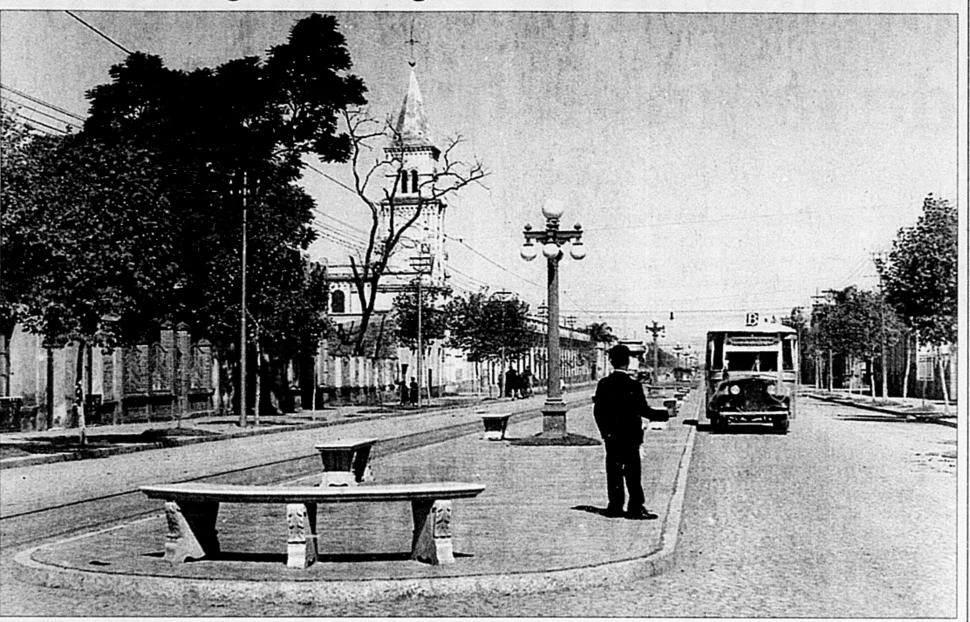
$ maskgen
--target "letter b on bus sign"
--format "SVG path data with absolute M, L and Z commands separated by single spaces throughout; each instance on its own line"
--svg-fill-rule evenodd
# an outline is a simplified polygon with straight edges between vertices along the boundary
M 759 322 L 759 314 L 756 312 L 749 312 L 746 314 L 745 325 L 748 326 L 757 326 Z

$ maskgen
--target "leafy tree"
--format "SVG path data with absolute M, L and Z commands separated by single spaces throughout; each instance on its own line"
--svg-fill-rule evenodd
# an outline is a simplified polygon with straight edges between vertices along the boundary
M 617 337 L 612 333 L 612 329 L 606 322 L 593 322 L 587 326 L 585 330 L 590 336 L 591 341 L 602 343 L 609 344 L 617 340 Z
M 444 309 L 443 305 L 451 295 L 450 289 L 442 288 L 422 288 L 421 299 L 421 336 L 425 345 L 431 340 L 441 339 L 445 337 L 448 326 L 448 316 Z M 418 304 L 416 287 L 412 290 L 400 293 L 395 298 L 393 304 L 393 312 L 395 331 L 398 342 L 413 350 L 417 347 L 418 327 Z
M 116 345 L 124 335 L 109 318 L 119 317 L 136 324 L 159 315 L 160 310 L 168 306 L 178 278 L 171 215 L 165 198 L 157 188 L 158 173 L 146 159 L 146 152 L 123 143 L 107 146 L 78 136 L 33 138 L 6 171 L 4 192 L 5 272 L 18 287 L 16 302 L 4 297 L 8 321 L 21 321 L 28 331 L 43 335 L 47 344 L 55 347 L 71 342 L 77 343 L 76 379 L 82 379 L 84 354 L 91 345 Z
M 900 314 L 925 342 L 937 345 L 956 342 L 957 326 L 958 217 L 956 208 L 946 200 L 929 194 L 923 204 L 923 212 L 915 226 L 900 228 L 887 259 L 877 259 L 877 266 L 887 301 L 899 310 Z
M 350 151 L 350 137 L 336 128 L 344 107 L 365 104 L 363 81 L 348 72 L 352 63 L 334 17 L 312 15 L 296 23 L 286 43 L 270 48 L 265 61 L 255 57 L 235 59 L 216 67 L 186 72 L 168 69 L 160 58 L 136 52 L 110 70 L 111 82 L 90 90 L 91 113 L 82 134 L 108 144 L 133 143 L 149 152 L 151 165 L 158 171 L 159 192 L 168 199 L 178 243 L 179 287 L 170 307 L 163 311 L 189 323 L 198 336 L 209 337 L 225 362 L 236 349 L 242 283 L 240 266 L 244 205 L 247 216 L 247 309 L 258 327 L 263 351 L 282 359 L 310 349 L 326 328 L 316 309 L 322 309 L 323 279 L 309 263 L 304 252 L 316 236 L 311 227 L 314 202 L 296 183 L 306 154 L 331 163 L 346 160 Z
M 36 161 L 45 156 L 44 152 L 55 148 L 59 142 L 32 134 L 24 124 L 17 122 L 5 109 L 0 109 L 0 168 L 3 172 L 0 200 L 0 297 L 0 335 L 6 347 L 15 325 L 21 318 L 25 299 L 43 277 L 40 268 L 44 245 L 37 235 L 30 236 L 20 234 L 39 225 L 35 219 L 37 211 L 33 188 L 42 186 L 43 175 Z
M 449 345 L 466 351 L 469 360 L 477 362 L 488 360 L 503 362 L 507 357 L 521 355 L 528 351 L 531 344 L 532 334 L 528 327 L 527 320 L 529 305 L 516 297 L 508 298 L 493 294 L 489 296 L 485 290 L 453 298 L 446 309 L 449 320 L 448 327 L 450 331 Z
M 938 347 L 955 344 L 957 337 L 958 213 L 948 200 L 930 194 L 923 201 L 923 211 L 915 226 L 900 228 L 887 258 L 878 258 L 876 263 L 885 297 L 921 341 Z M 945 374 L 939 358 L 943 382 L 944 398 L 948 399 Z
M 814 345 L 822 350 L 829 350 L 849 359 L 856 358 L 866 361 L 874 372 L 876 356 L 884 359 L 886 349 L 898 340 L 900 324 L 893 310 L 884 300 L 880 293 L 866 290 L 860 290 L 853 285 L 833 294 L 831 304 L 817 306 L 813 314 L 813 324 L 810 336 Z M 885 363 L 882 364 L 884 394 L 885 396 Z M 874 377 L 870 387 L 874 397 L 875 385 Z

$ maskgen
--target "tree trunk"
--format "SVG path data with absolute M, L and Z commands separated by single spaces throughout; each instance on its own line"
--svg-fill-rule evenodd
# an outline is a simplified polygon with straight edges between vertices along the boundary
M 834 390 L 834 383 L 833 360 L 833 353 L 831 349 L 828 352 L 828 391 L 831 392 Z
M 937 346 L 937 358 L 940 375 L 945 410 L 949 411 L 949 392 L 943 359 L 941 355 L 941 351 L 939 346 Z
M 875 381 L 875 376 L 874 357 L 870 357 L 868 362 L 870 371 L 870 396 L 874 401 L 876 396 L 875 389 L 876 382 Z
M 909 397 L 908 392 L 910 369 L 911 371 L 911 349 L 910 351 L 911 336 L 907 330 L 904 340 L 904 355 L 905 359 L 902 395 L 904 398 Z
M 6 325 L 0 328 L 0 397 L 10 397 L 10 341 L 12 337 L 12 328 L 8 331 Z
M 79 432 L 79 441 L 81 446 L 86 446 L 86 425 L 84 409 L 84 367 L 86 344 L 83 339 L 78 339 L 76 357 L 74 406 L 77 417 Z

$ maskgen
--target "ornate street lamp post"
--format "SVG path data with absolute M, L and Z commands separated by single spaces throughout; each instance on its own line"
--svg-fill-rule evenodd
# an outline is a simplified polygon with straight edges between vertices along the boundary
M 653 383 L 654 385 L 658 384 L 659 378 L 659 366 L 658 335 L 662 333 L 665 329 L 665 326 L 658 323 L 657 319 L 653 318 L 651 324 L 646 325 L 645 329 L 653 334 Z
M 586 253 L 582 240 L 582 227 L 577 223 L 572 231 L 562 231 L 558 226 L 564 210 L 562 204 L 556 201 L 547 201 L 541 211 L 546 220 L 545 230 L 533 231 L 531 224 L 526 224 L 523 233 L 526 240 L 521 250 L 521 255 L 524 260 L 531 261 L 537 256 L 540 247 L 547 260 L 548 277 L 547 282 L 548 312 L 547 330 L 548 356 L 547 395 L 543 410 L 543 436 L 562 438 L 566 436 L 566 408 L 561 392 L 560 348 L 559 339 L 559 298 L 558 265 L 560 260 L 564 255 L 562 247 L 571 242 L 569 252 L 575 260 L 582 260 Z

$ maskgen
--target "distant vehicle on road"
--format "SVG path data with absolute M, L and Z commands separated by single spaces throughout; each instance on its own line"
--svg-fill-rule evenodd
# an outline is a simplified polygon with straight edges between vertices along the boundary
M 798 373 L 798 352 L 797 335 L 795 329 L 776 323 L 726 327 L 707 332 L 706 367 L 706 414 L 711 426 L 720 430 L 732 422 L 770 422 L 779 432 L 788 432 L 790 420 L 795 417 Z

